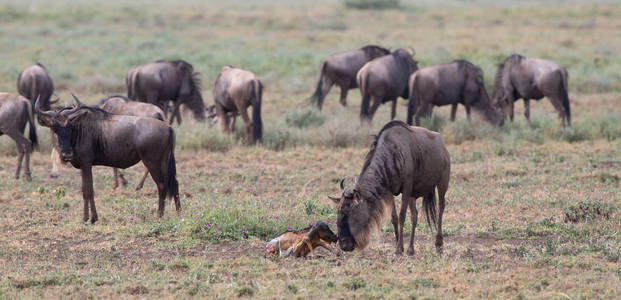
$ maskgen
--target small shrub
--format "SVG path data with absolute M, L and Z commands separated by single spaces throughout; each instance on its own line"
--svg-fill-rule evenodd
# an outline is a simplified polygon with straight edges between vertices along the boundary
M 250 286 L 246 285 L 243 285 L 236 288 L 237 294 L 238 297 L 242 297 L 246 296 L 251 297 L 254 295 L 254 288 Z
M 475 133 L 471 124 L 471 123 L 466 120 L 458 120 L 449 124 L 444 128 L 442 132 L 443 140 L 447 143 L 460 145 L 463 141 L 473 140 L 476 138 Z
M 347 282 L 344 283 L 344 286 L 349 289 L 351 290 L 355 290 L 366 287 L 366 283 L 363 278 L 357 277 L 356 277 Z
M 385 9 L 400 8 L 400 0 L 346 0 L 344 5 L 348 8 L 357 9 Z
M 433 131 L 440 132 L 446 123 L 446 120 L 438 114 L 434 114 L 430 117 L 424 118 L 421 121 L 421 126 Z
M 293 109 L 286 111 L 284 115 L 286 124 L 290 126 L 299 128 L 316 127 L 321 126 L 325 122 L 326 118 L 321 112 L 314 108 L 309 107 L 304 109 Z
M 609 219 L 613 209 L 611 206 L 605 203 L 593 201 L 586 202 L 582 201 L 568 207 L 564 211 L 564 221 L 567 222 L 576 223 L 588 220 L 593 220 L 597 218 Z

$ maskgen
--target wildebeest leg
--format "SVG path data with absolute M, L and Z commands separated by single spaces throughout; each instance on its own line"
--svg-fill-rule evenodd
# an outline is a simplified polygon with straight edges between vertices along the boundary
M 395 236 L 395 247 L 399 246 L 398 245 L 398 236 L 399 238 L 398 231 L 399 227 L 398 226 L 398 216 L 397 214 L 395 201 L 393 200 L 392 204 L 391 217 L 391 222 L 393 225 Z
M 443 243 L 442 224 L 443 213 L 445 206 L 445 195 L 448 189 L 449 181 L 449 177 L 447 173 L 438 185 L 437 187 L 439 199 L 438 210 L 438 217 L 436 242 L 435 244 L 437 252 L 440 253 L 442 252 Z
M 471 106 L 468 104 L 466 104 L 465 107 L 468 122 L 471 122 Z
M 135 191 L 141 190 L 143 186 L 147 176 L 149 173 L 148 168 L 144 173 L 141 179 L 135 188 Z
M 98 219 L 94 201 L 94 195 L 92 175 L 92 168 L 90 164 L 86 164 L 81 166 L 82 188 L 83 197 L 84 203 L 84 212 L 83 221 L 85 222 L 89 220 L 89 205 L 90 207 L 90 221 L 93 225 Z
M 371 124 L 372 124 L 372 120 L 375 113 L 381 103 L 381 101 L 376 99 L 373 97 L 371 97 L 370 100 L 372 103 L 372 105 L 369 110 L 368 118 L 368 122 Z
M 319 240 L 318 245 L 318 246 L 322 247 L 326 249 L 332 253 L 336 255 L 339 255 L 338 251 L 335 249 L 329 244 L 322 240 Z
M 416 206 L 416 198 L 412 197 L 409 202 L 409 204 L 411 215 L 411 221 L 412 225 L 410 241 L 409 240 L 409 245 L 407 253 L 408 256 L 412 256 L 414 253 L 414 245 L 415 232 L 417 224 L 418 214 Z
M 453 122 L 455 121 L 457 108 L 457 103 L 453 103 L 452 105 L 451 103 L 451 108 L 450 121 Z
M 20 135 L 16 133 L 7 133 L 7 135 L 15 141 L 17 149 L 18 149 L 18 160 L 17 169 L 15 175 L 15 179 L 19 179 L 19 175 L 21 171 L 21 167 L 23 160 L 25 149 L 25 143 L 31 143 L 27 139 Z
M 228 126 L 229 133 L 234 133 L 235 131 L 235 125 L 236 117 L 235 115 L 231 115 L 229 118 L 229 122 L 227 126 Z
M 158 190 L 158 214 L 160 218 L 163 216 L 165 207 L 165 201 L 166 197 L 165 188 L 166 183 L 165 180 L 164 170 L 166 170 L 166 164 L 167 163 L 163 162 L 159 165 L 159 161 L 150 162 L 152 161 L 150 160 L 143 159 L 143 162 L 147 168 L 149 173 L 150 173 L 152 178 L 156 185 Z
M 58 167 L 61 163 L 60 157 L 55 147 L 52 147 L 51 155 L 52 169 L 50 176 L 50 178 L 57 178 L 59 173 L 58 168 Z
M 250 143 L 250 137 L 252 126 L 251 120 L 250 119 L 247 113 L 247 110 L 245 109 L 241 109 L 240 112 L 241 117 L 245 125 L 245 140 L 247 145 L 251 144 Z
M 117 168 L 113 168 L 113 183 L 112 188 L 114 191 L 117 187 L 118 189 L 118 170 Z
M 223 133 L 226 134 L 228 133 L 229 120 L 229 116 L 228 115 L 222 106 L 217 103 L 216 104 L 216 112 L 220 128 Z
M 524 115 L 527 121 L 529 129 L 531 127 L 530 114 L 530 110 L 529 99 L 525 98 L 523 99 L 524 103 Z
M 341 85 L 340 87 L 341 89 L 340 96 L 340 102 L 342 105 L 343 106 L 347 106 L 347 100 L 348 88 L 349 84 L 345 85 Z
M 561 120 L 561 129 L 565 128 L 566 124 L 566 115 L 564 107 L 563 108 L 561 99 L 557 98 L 558 97 L 552 96 L 553 97 L 548 96 L 549 99 L 552 104 L 557 112 L 558 112 L 559 117 Z
M 409 184 L 405 184 L 402 193 L 402 200 L 400 212 L 399 217 L 399 232 L 397 245 L 396 249 L 395 254 L 399 256 L 403 254 L 404 241 L 403 234 L 404 226 L 410 199 L 411 186 Z
M 514 118 L 514 101 L 513 99 L 509 99 L 509 111 L 510 121 L 513 122 Z
M 393 99 L 395 100 L 392 100 L 391 113 L 391 120 L 394 120 L 396 113 L 396 111 L 397 99 Z
M 426 102 L 426 103 L 421 104 L 416 113 L 416 119 L 415 117 L 416 126 L 420 126 L 420 120 L 421 116 L 423 117 L 427 117 L 431 116 L 432 110 L 432 106 L 430 103 Z
M 171 119 L 169 121 L 169 125 L 172 125 L 174 118 L 177 118 L 177 122 L 179 126 L 181 123 L 181 118 L 180 109 L 179 109 L 181 104 L 177 102 L 175 102 L 173 107 L 173 111 L 171 115 Z

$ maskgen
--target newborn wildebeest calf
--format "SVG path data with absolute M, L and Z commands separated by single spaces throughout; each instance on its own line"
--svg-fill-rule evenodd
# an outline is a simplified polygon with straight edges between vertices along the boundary
M 272 239 L 266 246 L 266 256 L 272 255 L 278 250 L 280 256 L 306 257 L 310 253 L 312 258 L 314 255 L 314 249 L 317 247 L 322 247 L 336 254 L 339 254 L 332 248 L 331 244 L 337 242 L 337 236 L 333 233 L 325 222 L 316 222 L 314 225 L 301 229 L 293 231 L 287 231 L 276 238 Z
M 412 215 L 412 231 L 407 255 L 414 255 L 413 243 L 418 214 L 415 203 L 417 198 L 423 197 L 423 207 L 426 213 L 428 225 L 436 224 L 435 191 L 437 187 L 439 198 L 439 211 L 437 223 L 436 249 L 441 252 L 443 243 L 442 230 L 442 218 L 445 205 L 445 194 L 448 188 L 450 173 L 450 158 L 439 134 L 420 127 L 409 126 L 401 121 L 391 121 L 381 129 L 366 158 L 361 172 L 354 188 L 345 188 L 342 179 L 340 185 L 342 193 L 340 198 L 329 197 L 338 204 L 338 216 L 337 220 L 339 243 L 342 250 L 351 252 L 355 248 L 362 249 L 368 245 L 369 239 L 374 230 L 378 230 L 383 221 L 384 211 L 388 206 L 392 211 L 392 221 L 396 238 L 396 255 L 402 255 L 404 242 L 403 231 L 408 205 Z M 394 196 L 402 194 L 402 203 L 400 213 L 397 217 Z
M 90 207 L 90 220 L 92 224 L 98 219 L 94 201 L 92 174 L 92 166 L 99 165 L 120 168 L 129 168 L 142 160 L 157 185 L 159 197 L 159 217 L 163 215 L 166 198 L 174 198 L 177 212 L 181 210 L 179 196 L 174 153 L 175 137 L 173 129 L 165 122 L 151 118 L 119 115 L 113 115 L 99 108 L 84 105 L 74 96 L 77 105 L 72 108 L 63 108 L 52 111 L 41 111 L 38 100 L 35 105 L 39 123 L 43 126 L 50 127 L 59 140 L 56 146 L 62 160 L 81 170 L 84 205 L 84 221 L 89 221 L 89 205 Z

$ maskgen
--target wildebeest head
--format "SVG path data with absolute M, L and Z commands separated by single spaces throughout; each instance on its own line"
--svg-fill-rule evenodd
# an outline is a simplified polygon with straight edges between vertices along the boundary
M 320 239 L 332 243 L 334 243 L 338 241 L 338 237 L 329 227 L 325 222 L 319 222 L 319 223 L 316 227 Z
M 362 198 L 357 185 L 353 188 L 346 188 L 344 185 L 344 179 L 340 181 L 341 197 L 328 197 L 338 205 L 338 215 L 337 219 L 338 239 L 340 248 L 345 251 L 353 251 L 356 245 L 358 244 L 355 237 L 364 229 L 369 220 L 368 205 Z
M 500 108 L 504 113 L 510 103 L 510 94 L 512 89 L 513 89 L 510 78 L 510 74 L 512 67 L 521 62 L 524 58 L 524 56 L 517 54 L 512 54 L 499 64 L 498 67 L 495 79 L 494 89 L 492 95 L 492 101 L 495 107 Z
M 185 99 L 180 99 L 193 113 L 195 118 L 199 121 L 204 121 L 207 115 L 201 92 L 201 86 L 200 75 L 198 72 L 194 72 L 193 66 L 187 62 L 182 60 L 179 60 L 170 62 L 177 68 L 179 73 L 182 74 L 180 86 L 179 94 L 185 96 Z
M 373 45 L 368 45 L 361 48 L 361 49 L 368 57 L 372 59 L 375 58 L 390 54 L 390 50 L 379 46 Z
M 71 161 L 74 155 L 73 147 L 71 137 L 74 125 L 82 119 L 90 111 L 83 109 L 83 105 L 77 98 L 76 96 L 72 94 L 76 102 L 76 107 L 64 107 L 56 110 L 48 111 L 42 111 L 38 97 L 35 103 L 35 109 L 38 121 L 41 126 L 49 127 L 58 138 L 58 145 L 61 159 L 66 162 Z

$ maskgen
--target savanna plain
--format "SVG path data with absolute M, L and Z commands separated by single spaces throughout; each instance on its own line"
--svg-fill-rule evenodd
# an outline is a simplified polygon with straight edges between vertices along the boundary
M 619 299 L 621 295 L 621 190 L 621 4 L 615 1 L 401 1 L 398 8 L 368 10 L 355 8 L 356 1 L 301 0 L 237 1 L 5 1 L 0 1 L 0 91 L 14 92 L 18 72 L 39 60 L 49 69 L 62 102 L 70 103 L 70 91 L 92 105 L 106 95 L 125 94 L 124 76 L 131 67 L 158 59 L 186 59 L 201 73 L 203 98 L 211 106 L 213 83 L 221 66 L 228 64 L 253 71 L 265 84 L 263 103 L 264 139 L 262 146 L 243 146 L 242 121 L 233 136 L 224 136 L 207 124 L 195 122 L 189 112 L 181 125 L 173 125 L 177 135 L 176 156 L 183 211 L 177 216 L 170 201 L 163 218 L 157 218 L 156 187 L 149 178 L 141 192 L 132 190 L 144 168 L 141 163 L 125 171 L 129 186 L 112 190 L 112 169 L 95 167 L 95 199 L 100 219 L 93 225 L 81 222 L 80 171 L 69 167 L 62 168 L 58 179 L 50 179 L 50 130 L 38 127 L 41 145 L 32 158 L 33 182 L 13 179 L 17 150 L 8 136 L 0 139 L 0 298 L 238 298 L 472 298 Z M 455 123 L 448 122 L 449 108 L 438 108 L 422 125 L 441 132 L 451 156 L 452 169 L 444 220 L 444 254 L 435 253 L 432 230 L 421 219 L 417 228 L 414 256 L 395 257 L 393 228 L 388 221 L 369 248 L 336 256 L 323 250 L 313 259 L 264 258 L 264 243 L 288 228 L 299 228 L 316 221 L 326 221 L 335 231 L 336 207 L 326 196 L 339 194 L 338 182 L 345 177 L 349 186 L 360 171 L 372 137 L 389 119 L 389 105 L 381 106 L 370 128 L 359 126 L 360 95 L 357 90 L 350 91 L 347 108 L 339 105 L 337 87 L 328 95 L 322 113 L 306 105 L 317 81 L 321 60 L 331 54 L 367 45 L 376 44 L 393 48 L 414 47 L 421 68 L 463 57 L 482 67 L 489 92 L 492 88 L 497 64 L 512 52 L 554 60 L 568 70 L 573 127 L 563 130 L 551 104 L 545 99 L 531 103 L 532 128 L 527 127 L 521 102 L 516 102 L 516 119 L 497 129 L 475 116 L 470 124 L 461 105 Z M 397 119 L 405 120 L 405 100 L 399 100 Z

